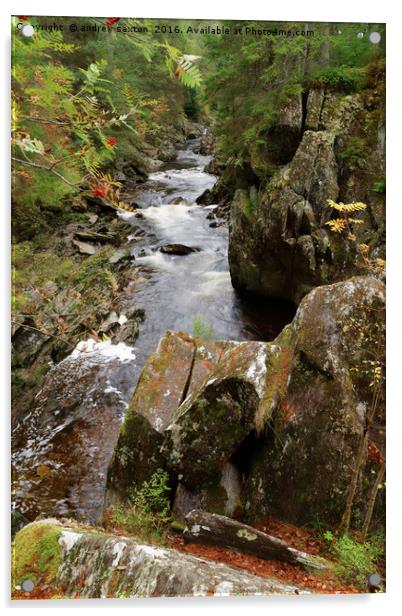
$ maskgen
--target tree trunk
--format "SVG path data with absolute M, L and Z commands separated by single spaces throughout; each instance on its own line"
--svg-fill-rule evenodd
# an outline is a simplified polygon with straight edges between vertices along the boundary
M 363 467 L 366 457 L 368 447 L 369 431 L 375 417 L 376 413 L 380 390 L 378 384 L 373 393 L 373 400 L 372 405 L 367 415 L 364 431 L 361 437 L 357 453 L 351 481 L 348 492 L 344 511 L 340 527 L 343 532 L 347 533 L 350 528 L 351 517 L 353 504 L 356 492 L 359 475 Z
M 364 542 L 366 540 L 372 517 L 375 503 L 379 487 L 384 477 L 385 473 L 385 462 L 383 462 L 379 470 L 374 484 L 371 489 L 365 518 L 363 525 L 362 532 L 362 538 Z
M 282 540 L 257 530 L 252 527 L 223 516 L 199 510 L 193 510 L 186 517 L 187 526 L 183 535 L 186 543 L 204 543 L 231 548 L 265 559 L 271 559 L 300 565 L 307 569 L 322 570 L 330 567 L 330 563 L 320 557 L 311 555 L 292 548 Z
M 365 460 L 368 444 L 368 431 L 366 431 L 362 437 L 359 446 L 348 492 L 344 511 L 341 523 L 341 528 L 342 532 L 347 533 L 350 527 L 351 518 L 353 503 L 356 492 L 359 474 Z

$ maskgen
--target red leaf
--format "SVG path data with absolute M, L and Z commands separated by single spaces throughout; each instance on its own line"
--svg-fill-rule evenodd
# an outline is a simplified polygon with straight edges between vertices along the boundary
M 99 196 L 100 197 L 104 197 L 106 193 L 106 187 L 105 185 L 101 185 L 99 186 L 93 186 L 92 189 L 92 195 L 95 197 Z
M 119 21 L 120 19 L 121 18 L 114 17 L 110 17 L 106 19 L 105 24 L 109 26 L 110 26 Z

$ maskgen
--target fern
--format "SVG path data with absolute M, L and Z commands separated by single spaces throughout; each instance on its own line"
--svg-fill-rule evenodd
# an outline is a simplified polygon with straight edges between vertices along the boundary
M 358 219 L 350 216 L 353 212 L 363 211 L 367 208 L 366 204 L 359 202 L 354 202 L 347 204 L 341 203 L 343 202 L 338 203 L 331 199 L 328 199 L 327 202 L 330 207 L 340 213 L 340 217 L 330 220 L 325 223 L 335 233 L 339 234 L 346 230 L 351 234 L 350 225 L 351 223 L 356 224 L 362 224 L 365 222 L 361 219 Z

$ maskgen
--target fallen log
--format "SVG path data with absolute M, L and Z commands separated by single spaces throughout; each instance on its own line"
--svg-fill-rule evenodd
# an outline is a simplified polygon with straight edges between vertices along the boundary
M 230 548 L 268 560 L 276 560 L 299 565 L 306 569 L 323 570 L 331 568 L 331 563 L 320 557 L 294 549 L 282 540 L 262 532 L 252 527 L 224 516 L 199 510 L 192 510 L 185 518 L 187 526 L 182 534 L 186 543 L 203 543 Z

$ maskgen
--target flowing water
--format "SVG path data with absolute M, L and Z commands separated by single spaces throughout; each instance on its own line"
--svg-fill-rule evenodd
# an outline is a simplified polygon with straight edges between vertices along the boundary
M 95 520 L 101 515 L 107 467 L 117 439 L 119 427 L 140 372 L 148 355 L 155 349 L 160 338 L 167 329 L 198 333 L 206 332 L 215 338 L 241 340 L 248 339 L 271 340 L 293 316 L 292 309 L 277 302 L 245 300 L 238 297 L 231 284 L 227 258 L 228 232 L 226 226 L 211 227 L 210 215 L 215 206 L 196 205 L 196 198 L 215 183 L 216 177 L 203 171 L 210 158 L 197 153 L 201 140 L 193 139 L 177 154 L 177 159 L 149 177 L 146 183 L 130 197 L 142 211 L 142 218 L 125 212 L 118 214 L 133 226 L 132 241 L 133 266 L 138 274 L 132 299 L 134 305 L 145 310 L 145 319 L 133 349 L 123 344 L 98 343 L 83 341 L 71 355 L 51 369 L 29 415 L 17 426 L 13 435 L 14 497 L 15 507 L 32 520 L 38 513 L 49 515 L 70 515 Z M 160 251 L 161 246 L 175 243 L 197 249 L 186 255 L 167 254 Z M 179 197 L 186 201 L 180 203 L 170 203 Z

